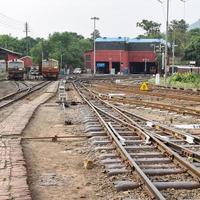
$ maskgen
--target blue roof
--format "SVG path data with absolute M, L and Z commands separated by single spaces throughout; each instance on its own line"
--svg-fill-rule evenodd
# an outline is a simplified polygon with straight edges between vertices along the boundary
M 133 38 L 129 40 L 129 43 L 163 43 L 166 42 L 162 39 L 149 39 L 143 38 L 139 39 L 137 38 Z
M 97 37 L 96 42 L 120 42 L 135 43 L 165 43 L 165 40 L 161 39 L 144 39 L 146 38 L 142 39 L 144 38 L 140 39 L 136 38 L 120 37 L 113 38 L 105 37 L 100 37 L 102 38 L 98 38 Z
M 129 38 L 125 37 L 110 38 L 108 37 L 100 37 L 102 38 L 98 38 L 97 37 L 96 42 L 125 42 L 129 40 Z

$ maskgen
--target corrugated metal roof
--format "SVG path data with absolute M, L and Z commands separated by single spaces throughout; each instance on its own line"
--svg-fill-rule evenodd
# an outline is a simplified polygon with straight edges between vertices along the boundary
M 18 53 L 8 49 L 1 47 L 0 48 L 0 53 L 10 53 L 16 55 L 21 55 L 21 53 Z
M 98 38 L 97 37 L 96 42 L 120 42 L 135 43 L 165 43 L 165 40 L 161 39 L 139 39 L 135 38 L 121 37 L 112 38 L 106 37 L 100 37 L 102 38 Z
M 118 37 L 114 38 L 104 37 L 100 37 L 102 38 L 98 38 L 97 37 L 96 42 L 126 42 L 130 39 L 129 38 L 125 37 Z
M 129 40 L 129 43 L 163 43 L 166 42 L 162 39 L 149 39 L 143 38 L 139 39 L 135 38 L 133 38 Z

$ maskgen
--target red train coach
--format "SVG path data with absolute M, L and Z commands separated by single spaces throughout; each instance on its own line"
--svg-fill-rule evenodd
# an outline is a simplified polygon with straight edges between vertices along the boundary
M 198 73 L 199 75 L 200 71 L 200 67 L 192 66 L 173 66 L 175 67 L 170 66 L 170 68 L 169 72 L 172 73 L 173 70 L 175 74 L 176 73 L 185 73 L 189 72 L 194 73 Z M 175 69 L 172 69 L 173 68 Z
M 8 61 L 8 79 L 23 80 L 24 78 L 25 69 L 24 65 L 24 61 L 23 61 L 19 59 L 15 59 L 15 60 Z
M 42 74 L 45 79 L 56 79 L 58 78 L 59 70 L 59 62 L 57 60 L 53 59 L 46 59 L 48 60 L 43 60 L 42 63 Z

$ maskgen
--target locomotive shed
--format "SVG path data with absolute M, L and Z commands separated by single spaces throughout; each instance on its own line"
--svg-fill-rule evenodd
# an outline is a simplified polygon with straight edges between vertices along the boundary
M 175 128 L 175 124 L 199 124 L 199 118 L 198 113 L 193 115 L 192 110 L 198 111 L 199 107 L 198 103 L 199 93 L 195 92 L 156 87 L 151 89 L 150 93 L 146 92 L 142 93 L 138 89 L 138 81 L 148 78 L 136 75 L 121 79 L 119 84 L 113 81 L 113 77 L 103 76 L 85 78 L 80 77 L 75 80 L 69 80 L 64 84 L 62 80 L 58 81 L 12 81 L 0 82 L 2 94 L 0 104 L 6 99 L 7 103 L 14 98 L 14 102 L 0 109 L 0 136 L 0 159 L 0 199 L 23 199 L 44 200 L 51 199 L 55 200 L 64 199 L 149 199 L 200 199 L 200 129 L 188 129 L 180 130 Z M 59 84 L 64 86 L 66 100 L 63 105 L 59 98 L 60 94 Z M 175 110 L 169 105 L 182 107 L 183 111 Z M 35 89 L 33 92 L 24 96 L 22 91 L 30 91 Z M 188 140 L 188 136 L 194 139 L 192 143 Z M 167 105 L 159 108 L 157 104 Z M 153 124 L 153 126 L 147 126 L 147 122 Z M 110 94 L 114 94 L 113 98 L 109 98 Z M 126 94 L 123 98 L 118 94 Z M 185 97 L 190 94 L 190 100 Z

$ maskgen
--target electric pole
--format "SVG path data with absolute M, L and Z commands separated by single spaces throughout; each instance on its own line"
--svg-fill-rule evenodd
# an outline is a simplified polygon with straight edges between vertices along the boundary
M 173 59 L 172 60 L 172 75 L 174 72 L 175 58 L 175 47 L 179 46 L 175 44 L 175 40 L 174 39 L 172 46 Z
M 29 50 L 28 37 L 28 33 L 30 32 L 29 27 L 27 21 L 25 24 L 25 30 L 24 31 L 26 35 L 26 55 L 28 55 Z
M 91 20 L 94 20 L 94 26 L 93 39 L 94 45 L 93 43 L 94 47 L 94 59 L 93 57 L 94 62 L 93 64 L 94 66 L 93 65 L 94 72 L 93 72 L 95 76 L 96 72 L 96 47 L 95 43 L 96 35 L 96 20 L 100 20 L 99 19 L 98 17 L 92 17 Z
M 166 29 L 165 44 L 165 63 L 164 67 L 165 66 L 164 70 L 164 74 L 165 78 L 164 76 L 165 84 L 166 84 L 167 73 L 167 69 L 168 57 L 168 35 L 169 21 L 169 0 L 167 0 L 167 16 L 166 25 Z

